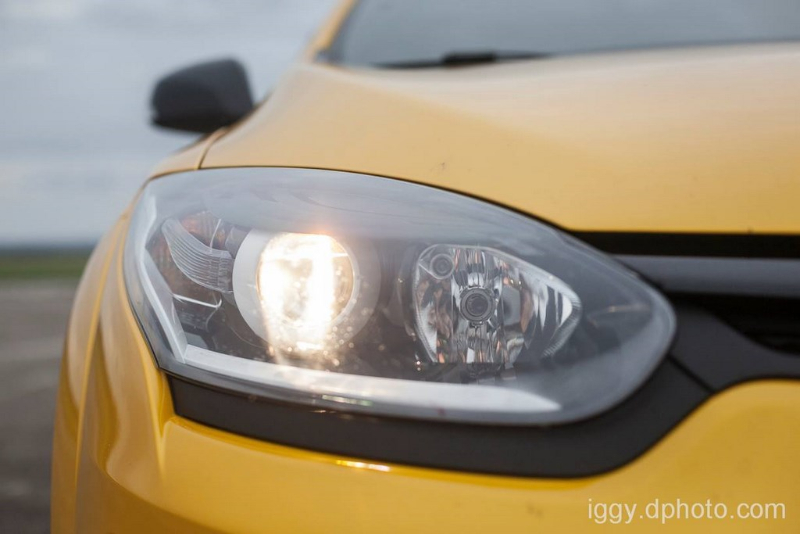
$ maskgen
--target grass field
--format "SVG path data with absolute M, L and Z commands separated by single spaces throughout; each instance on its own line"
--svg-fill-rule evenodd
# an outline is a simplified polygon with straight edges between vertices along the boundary
M 0 280 L 64 279 L 72 279 L 80 277 L 89 256 L 90 250 L 69 250 L 67 251 L 18 251 L 0 252 Z

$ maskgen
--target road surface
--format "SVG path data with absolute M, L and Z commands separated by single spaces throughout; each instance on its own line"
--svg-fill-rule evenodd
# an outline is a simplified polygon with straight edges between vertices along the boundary
M 60 358 L 66 323 L 76 282 L 37 280 L 33 281 L 0 281 L 0 533 L 21 534 L 49 532 L 49 491 L 52 427 Z

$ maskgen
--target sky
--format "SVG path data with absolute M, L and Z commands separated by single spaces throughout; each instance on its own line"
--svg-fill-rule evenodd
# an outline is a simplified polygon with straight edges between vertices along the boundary
M 100 237 L 129 202 L 152 168 L 164 157 L 193 141 L 193 135 L 158 130 L 148 124 L 150 90 L 159 77 L 188 64 L 226 57 L 238 58 L 247 68 L 255 97 L 260 100 L 280 79 L 337 1 L 333 0 L 35 0 L 0 0 L 0 247 L 90 245 Z

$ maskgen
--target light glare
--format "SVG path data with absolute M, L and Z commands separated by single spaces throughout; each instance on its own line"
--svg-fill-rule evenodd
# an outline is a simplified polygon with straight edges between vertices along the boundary
M 352 298 L 354 290 L 354 270 L 350 256 L 341 244 L 327 235 L 285 233 L 276 235 L 268 242 L 261 255 L 257 278 L 258 293 L 270 342 L 275 346 L 305 352 L 317 352 L 323 350 L 331 339 L 332 329 Z

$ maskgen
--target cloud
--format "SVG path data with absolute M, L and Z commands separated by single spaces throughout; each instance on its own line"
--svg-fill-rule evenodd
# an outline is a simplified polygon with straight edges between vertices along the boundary
M 91 0 L 4 0 L 0 7 L 0 17 L 6 21 L 54 20 L 63 21 L 76 19 L 82 15 L 92 2 Z
M 155 80 L 172 69 L 205 59 L 232 56 L 241 59 L 248 69 L 256 95 L 264 95 L 288 67 L 337 0 L 4 0 L 0 0 L 0 82 L 3 93 L 0 105 L 0 174 L 7 173 L 0 183 L 0 245 L 25 241 L 43 243 L 95 240 L 109 226 L 157 161 L 187 143 L 193 137 L 156 130 L 147 124 L 149 94 Z
M 41 70 L 45 68 L 49 65 L 49 55 L 48 50 L 44 47 L 33 45 L 28 45 L 13 48 L 0 55 L 0 72 L 4 71 L 12 71 L 23 70 L 21 71 Z

